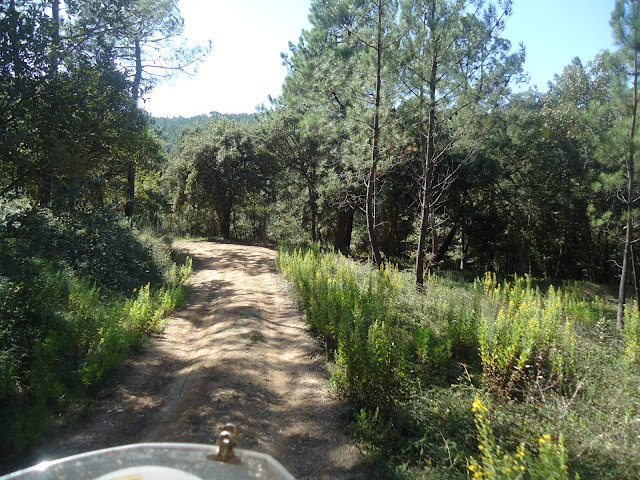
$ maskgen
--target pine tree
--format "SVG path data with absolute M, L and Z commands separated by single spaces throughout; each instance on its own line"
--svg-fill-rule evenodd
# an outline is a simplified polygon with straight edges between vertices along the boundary
M 620 279 L 617 318 L 617 324 L 619 328 L 623 327 L 627 285 L 630 268 L 632 261 L 633 223 L 633 212 L 635 191 L 634 176 L 635 139 L 638 103 L 638 83 L 640 72 L 639 68 L 640 52 L 640 0 L 618 0 L 613 11 L 611 21 L 615 39 L 630 68 L 629 74 L 631 78 L 630 120 L 629 124 L 628 147 L 625 160 L 627 183 L 625 203 L 627 208 L 626 217 L 626 226 L 623 261 Z

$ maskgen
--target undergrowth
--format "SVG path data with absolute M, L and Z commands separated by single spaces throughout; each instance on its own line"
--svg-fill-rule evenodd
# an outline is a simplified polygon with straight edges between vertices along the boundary
M 20 232 L 0 238 L 0 427 L 3 433 L 0 437 L 0 450 L 4 458 L 18 453 L 48 429 L 59 414 L 88 404 L 89 396 L 130 353 L 141 345 L 147 334 L 161 330 L 165 316 L 172 312 L 185 298 L 191 269 L 191 260 L 179 266 L 172 262 L 168 246 L 148 232 L 140 232 L 117 220 L 96 215 L 57 216 L 45 211 L 34 215 Z
M 491 274 L 470 283 L 445 275 L 429 274 L 423 291 L 417 292 L 410 273 L 387 266 L 382 272 L 313 246 L 306 250 L 280 247 L 277 265 L 296 290 L 308 324 L 326 346 L 334 392 L 347 400 L 352 434 L 378 478 L 392 479 L 519 478 L 635 478 L 640 464 L 637 442 L 640 434 L 640 374 L 638 366 L 638 313 L 633 306 L 628 308 L 624 335 L 615 328 L 613 305 L 571 283 L 553 287 L 526 277 L 499 282 Z

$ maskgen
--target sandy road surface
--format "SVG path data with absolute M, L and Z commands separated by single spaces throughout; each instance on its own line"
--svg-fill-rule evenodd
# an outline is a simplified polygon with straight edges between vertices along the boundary
M 70 426 L 34 450 L 31 463 L 47 457 L 56 457 L 122 444 L 163 441 L 214 443 L 218 432 L 226 422 L 234 422 L 240 429 L 239 447 L 272 454 L 298 479 L 364 478 L 364 473 L 357 473 L 358 451 L 350 443 L 337 419 L 338 402 L 328 395 L 323 361 L 315 340 L 309 336 L 299 315 L 282 291 L 274 267 L 275 251 L 266 248 L 204 242 L 183 242 L 175 245 L 189 254 L 194 260 L 193 292 L 186 304 L 169 319 L 165 331 L 138 355 L 126 362 L 119 373 L 120 381 L 96 402 L 92 416 Z

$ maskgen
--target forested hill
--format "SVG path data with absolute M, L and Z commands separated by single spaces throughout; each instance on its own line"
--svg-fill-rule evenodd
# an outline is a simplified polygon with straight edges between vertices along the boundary
M 234 114 L 227 114 L 215 111 L 208 113 L 190 117 L 154 117 L 152 122 L 156 131 L 163 142 L 165 149 L 168 153 L 172 153 L 178 142 L 181 132 L 186 128 L 194 126 L 198 124 L 204 124 L 210 121 L 216 121 L 225 119 L 244 124 L 252 125 L 258 122 L 257 114 L 244 113 Z

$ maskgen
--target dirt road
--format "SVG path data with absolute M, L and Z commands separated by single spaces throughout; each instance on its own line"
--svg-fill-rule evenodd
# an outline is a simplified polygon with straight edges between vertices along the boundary
M 337 418 L 339 402 L 328 395 L 324 362 L 315 340 L 307 333 L 299 314 L 284 294 L 274 266 L 275 251 L 266 248 L 203 242 L 181 242 L 176 247 L 187 252 L 194 260 L 193 291 L 187 303 L 168 320 L 164 333 L 156 338 L 138 355 L 126 362 L 119 373 L 120 381 L 97 402 L 91 416 L 66 428 L 34 453 L 33 461 L 118 445 L 140 442 L 174 441 L 212 444 L 225 422 L 234 422 L 240 428 L 239 447 L 272 454 L 298 479 L 364 478 L 355 466 L 359 459 L 358 451 L 344 434 Z

